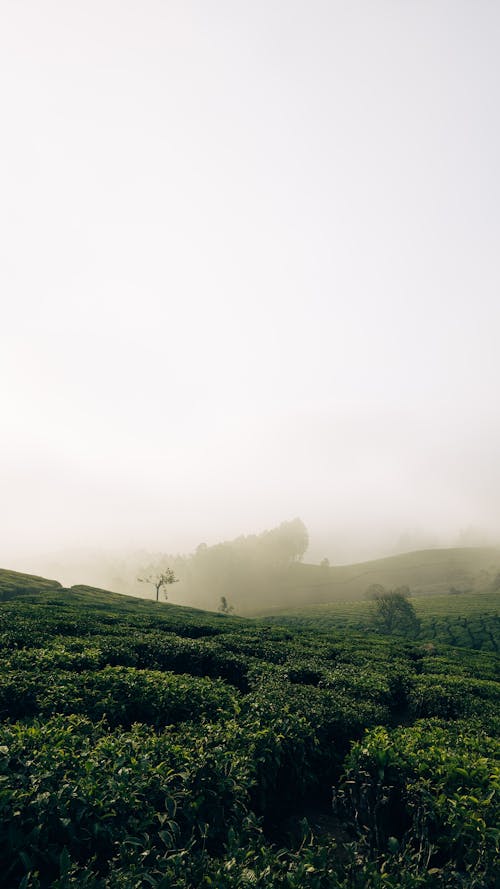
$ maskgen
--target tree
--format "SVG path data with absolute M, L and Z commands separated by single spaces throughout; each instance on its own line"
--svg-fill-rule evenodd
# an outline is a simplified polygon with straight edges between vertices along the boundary
M 372 601 L 375 600 L 378 596 L 386 594 L 387 591 L 383 585 L 375 583 L 373 583 L 366 589 L 365 594 L 365 598 Z
M 159 592 L 163 588 L 165 600 L 168 600 L 167 590 L 167 586 L 178 581 L 173 570 L 168 567 L 160 571 L 150 573 L 146 576 L 137 578 L 139 582 L 149 583 L 153 585 L 156 591 L 156 601 L 159 601 Z
M 258 562 L 262 565 L 272 566 L 280 568 L 287 567 L 294 562 L 301 561 L 309 545 L 309 540 L 307 528 L 299 517 L 290 521 L 282 522 L 279 526 L 260 534 L 242 539 L 243 543 L 248 542 Z
M 413 606 L 408 600 L 409 590 L 405 586 L 389 591 L 384 590 L 375 592 L 372 597 L 373 604 L 372 621 L 377 629 L 386 634 L 399 633 L 412 637 L 418 634 L 420 627 L 420 623 Z
M 218 611 L 226 615 L 230 614 L 234 611 L 234 607 L 229 604 L 225 596 L 221 596 Z
M 277 531 L 282 540 L 285 545 L 288 557 L 291 562 L 301 561 L 309 545 L 309 537 L 307 529 L 305 525 L 301 519 L 298 517 L 290 521 L 281 523 Z

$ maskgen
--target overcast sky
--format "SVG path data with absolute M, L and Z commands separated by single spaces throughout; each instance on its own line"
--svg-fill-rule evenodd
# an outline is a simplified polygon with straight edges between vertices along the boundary
M 0 0 L 0 503 L 0 565 L 36 569 L 38 554 L 68 547 L 141 547 L 188 552 L 198 544 L 258 531 L 299 515 L 310 529 L 311 556 L 343 561 L 389 551 L 406 531 L 451 543 L 463 528 L 476 527 L 500 541 L 500 122 L 500 5 L 494 0 L 344 0 L 181 0 Z

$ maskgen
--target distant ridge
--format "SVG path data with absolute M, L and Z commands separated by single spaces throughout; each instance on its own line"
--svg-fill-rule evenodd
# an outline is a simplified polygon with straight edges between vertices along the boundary
M 362 599 L 370 586 L 377 583 L 389 589 L 407 584 L 414 595 L 444 594 L 452 590 L 463 592 L 490 589 L 496 575 L 500 573 L 500 547 L 459 547 L 416 551 L 355 564 L 329 567 L 304 563 L 294 563 L 284 575 L 257 596 L 253 607 L 242 606 L 235 596 L 235 603 L 238 613 L 252 615 L 272 608 L 299 607 Z
M 500 547 L 459 547 L 416 551 L 355 564 L 331 567 L 304 563 L 295 563 L 278 575 L 263 577 L 255 585 L 251 594 L 235 588 L 230 599 L 238 615 L 262 614 L 265 609 L 309 606 L 362 599 L 370 586 L 377 583 L 389 589 L 407 584 L 414 595 L 428 595 L 455 592 L 471 592 L 494 589 L 494 582 L 500 574 Z M 65 589 L 58 581 L 13 571 L 0 569 L 0 602 L 22 595 L 63 591 Z M 84 585 L 75 585 L 68 590 L 75 595 L 91 594 L 116 597 L 123 601 L 132 597 Z M 189 601 L 187 595 L 182 603 L 190 607 L 206 609 L 207 605 L 194 594 Z

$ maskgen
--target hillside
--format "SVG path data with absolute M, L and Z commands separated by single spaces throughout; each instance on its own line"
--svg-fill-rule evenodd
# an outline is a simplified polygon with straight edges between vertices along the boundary
M 47 592 L 61 590 L 63 586 L 57 581 L 48 579 L 34 575 L 25 574 L 14 571 L 6 570 L 0 570 L 0 601 L 5 601 L 27 593 L 37 593 L 41 591 Z
M 261 567 L 256 571 L 252 563 L 232 557 L 229 563 L 223 562 L 200 570 L 195 582 L 190 582 L 180 574 L 181 580 L 172 594 L 174 602 L 207 610 L 216 610 L 221 595 L 225 595 L 238 614 L 252 616 L 275 609 L 302 608 L 307 606 L 361 600 L 371 584 L 380 584 L 388 589 L 407 584 L 415 595 L 445 594 L 453 588 L 462 592 L 470 592 L 491 590 L 494 579 L 500 571 L 500 549 L 491 547 L 468 547 L 417 551 L 355 564 L 329 567 L 293 561 L 288 568 Z M 0 570 L 0 601 L 22 594 L 63 588 L 57 581 L 11 571 Z M 75 592 L 84 590 L 98 592 L 94 586 L 77 585 L 70 588 Z M 219 556 L 223 548 L 213 547 Z M 116 594 L 126 591 L 115 587 Z
M 219 632 L 219 628 L 246 623 L 245 618 L 230 616 L 168 602 L 168 609 L 163 602 L 157 603 L 153 601 L 84 585 L 63 588 L 59 583 L 35 576 L 0 570 L 0 591 L 2 591 L 5 577 L 5 592 L 3 600 L 6 607 L 18 605 L 28 610 L 35 605 L 47 610 L 56 605 L 58 621 L 64 623 L 64 617 L 77 611 L 92 614 L 104 624 L 126 622 L 139 629 L 153 625 L 176 633 L 181 626 L 183 635 L 196 637 Z
M 274 607 L 295 607 L 361 599 L 370 585 L 379 584 L 387 588 L 408 585 L 414 594 L 424 594 L 447 593 L 453 587 L 463 592 L 487 588 L 500 570 L 500 549 L 491 547 L 469 547 L 417 551 L 350 565 L 328 567 L 299 563 L 291 565 L 287 572 L 277 579 L 273 588 L 267 589 L 263 604 L 256 604 L 255 608 L 245 603 L 242 613 L 261 613 Z
M 500 594 L 496 592 L 475 592 L 461 595 L 435 593 L 431 595 L 414 597 L 411 601 L 420 624 L 420 629 L 416 638 L 425 643 L 441 642 L 449 645 L 499 653 L 500 647 Z M 352 632 L 373 632 L 372 603 L 366 599 L 355 599 L 286 609 L 264 610 L 260 618 L 267 623 L 309 630 Z
M 493 652 L 372 634 L 347 625 L 318 627 L 251 620 L 133 598 L 83 586 L 66 589 L 39 578 L 27 579 L 24 592 L 0 604 L 0 777 L 2 781 L 2 818 L 0 822 L 0 863 L 4 889 L 171 889 L 254 889 L 476 889 L 491 889 L 497 872 L 498 778 L 498 661 Z M 472 597 L 433 595 L 427 602 L 442 600 L 441 608 Z
M 109 603 L 111 601 L 124 605 L 126 600 L 133 603 L 137 603 L 137 598 L 85 585 L 78 585 L 68 588 L 63 587 L 60 582 L 39 576 L 4 569 L 0 569 L 0 601 L 6 601 L 20 597 L 40 597 L 40 601 L 45 601 L 47 597 L 43 598 L 42 594 L 61 594 L 70 591 L 73 602 L 91 602 L 96 605 L 100 601 Z

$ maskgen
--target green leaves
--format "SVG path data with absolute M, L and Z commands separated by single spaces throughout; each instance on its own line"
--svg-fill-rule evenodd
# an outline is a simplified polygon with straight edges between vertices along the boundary
M 195 887 L 282 889 L 489 889 L 499 837 L 497 746 L 492 737 L 499 707 L 494 656 L 482 652 L 430 647 L 391 638 L 267 626 L 170 607 L 114 606 L 107 601 L 85 608 L 61 595 L 59 604 L 8 603 L 0 608 L 0 644 L 3 648 L 0 690 L 0 865 L 5 889 L 191 889 Z M 334 787 L 335 811 L 329 808 Z
M 217 719 L 224 714 L 234 714 L 236 707 L 236 693 L 221 681 L 124 667 L 106 667 L 102 670 L 77 673 L 58 671 L 33 671 L 22 676 L 20 682 L 18 674 L 13 671 L 0 675 L 0 708 L 3 714 L 17 719 L 36 714 L 50 716 L 57 713 L 86 715 L 95 721 L 105 717 L 111 725 L 129 726 L 135 722 L 142 722 L 159 727 L 192 719 Z
M 496 741 L 475 730 L 467 723 L 446 723 L 434 721 L 419 721 L 412 726 L 389 731 L 380 727 L 368 733 L 361 743 L 355 745 L 346 761 L 347 771 L 341 795 L 346 811 L 352 813 L 362 834 L 368 831 L 371 844 L 379 848 L 385 837 L 390 852 L 398 851 L 393 840 L 397 839 L 416 867 L 443 860 L 457 869 L 475 874 L 481 885 L 490 885 L 494 878 L 498 848 L 498 825 L 500 821 L 500 770 L 498 766 L 499 745 Z

